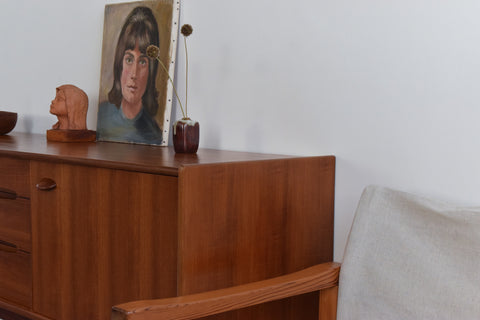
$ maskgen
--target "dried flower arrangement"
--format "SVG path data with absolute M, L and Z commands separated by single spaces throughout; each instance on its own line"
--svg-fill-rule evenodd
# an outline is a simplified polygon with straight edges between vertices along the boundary
M 193 30 L 192 26 L 188 24 L 184 24 L 181 28 L 181 32 L 184 37 L 185 52 L 186 62 L 186 77 L 185 82 L 186 80 L 185 97 L 185 110 L 180 99 L 177 91 L 172 79 L 171 78 L 168 71 L 163 63 L 159 58 L 160 52 L 159 46 L 151 45 L 148 46 L 146 52 L 149 57 L 157 60 L 167 75 L 173 87 L 173 89 L 178 101 L 182 112 L 183 118 L 182 120 L 189 120 L 187 112 L 188 88 L 188 55 L 186 38 L 192 34 Z

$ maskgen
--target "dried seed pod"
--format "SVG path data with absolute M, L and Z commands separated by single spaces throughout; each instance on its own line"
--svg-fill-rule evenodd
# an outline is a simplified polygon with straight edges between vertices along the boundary
M 157 46 L 153 45 L 149 45 L 146 50 L 146 53 L 148 57 L 153 58 L 158 58 L 160 54 L 160 50 Z
M 192 26 L 188 24 L 184 24 L 181 28 L 181 33 L 186 37 L 188 37 L 191 33 L 192 35 L 193 30 Z

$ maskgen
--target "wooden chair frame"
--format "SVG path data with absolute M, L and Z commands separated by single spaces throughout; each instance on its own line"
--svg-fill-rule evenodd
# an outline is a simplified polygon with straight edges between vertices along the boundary
M 340 263 L 330 262 L 317 265 L 300 271 L 270 279 L 238 286 L 217 290 L 196 294 L 164 299 L 137 301 L 117 305 L 112 308 L 112 320 L 184 320 L 195 319 L 239 309 L 286 298 L 312 292 L 319 291 L 319 320 L 332 320 L 336 318 L 338 283 Z

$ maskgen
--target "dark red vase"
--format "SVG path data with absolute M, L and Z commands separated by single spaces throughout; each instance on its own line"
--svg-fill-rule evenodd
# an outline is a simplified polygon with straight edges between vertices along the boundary
M 199 123 L 188 118 L 184 118 L 176 121 L 173 126 L 173 143 L 175 152 L 180 153 L 196 153 L 198 149 L 199 141 Z

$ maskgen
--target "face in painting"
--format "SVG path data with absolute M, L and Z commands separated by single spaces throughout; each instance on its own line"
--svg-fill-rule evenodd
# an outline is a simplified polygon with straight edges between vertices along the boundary
M 125 52 L 123 60 L 123 68 L 121 78 L 121 85 L 123 98 L 122 103 L 125 106 L 138 106 L 141 102 L 142 97 L 146 89 L 148 79 L 149 67 L 149 60 L 147 56 L 139 51 L 138 46 L 136 46 L 134 50 L 128 49 Z
M 54 100 L 52 100 L 50 108 L 50 113 L 56 115 L 67 115 L 66 101 L 66 97 L 64 92 L 63 90 L 59 90 L 57 89 L 56 95 Z

